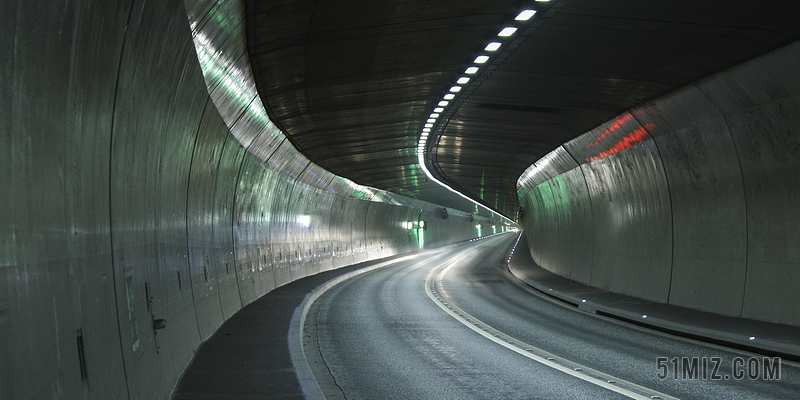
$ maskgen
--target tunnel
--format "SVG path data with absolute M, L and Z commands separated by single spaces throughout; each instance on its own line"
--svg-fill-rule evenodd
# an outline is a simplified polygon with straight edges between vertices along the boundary
M 794 337 L 800 330 L 800 68 L 800 28 L 793 19 L 799 6 L 788 1 L 756 7 L 746 2 L 680 1 L 667 5 L 572 0 L 431 2 L 309 2 L 281 0 L 44 0 L 31 2 L 11 0 L 0 5 L 2 63 L 0 252 L 0 399 L 138 399 L 203 398 L 180 385 L 216 338 L 231 333 L 223 327 L 282 299 L 305 281 L 308 292 L 329 278 L 393 262 L 404 262 L 451 248 L 502 243 L 493 256 L 505 260 L 503 274 L 570 307 L 642 325 L 647 315 L 610 310 L 600 299 L 670 308 L 671 313 L 725 321 Z M 800 342 L 772 342 L 720 332 L 714 343 L 796 361 L 800 356 Z M 248 398 L 310 395 L 290 366 L 279 371 L 288 386 Z M 426 294 L 448 314 L 465 324 L 467 312 L 448 312 L 443 288 L 432 284 Z M 700 340 L 713 334 L 664 322 L 659 328 Z M 798 385 L 791 360 L 786 363 L 783 383 Z M 260 320 L 258 329 L 276 330 L 285 338 L 285 327 Z M 488 287 L 498 280 L 473 276 L 472 287 Z M 499 330 L 492 341 L 517 341 Z M 560 296 L 546 293 L 559 285 L 566 290 Z M 591 292 L 598 305 L 583 305 Z

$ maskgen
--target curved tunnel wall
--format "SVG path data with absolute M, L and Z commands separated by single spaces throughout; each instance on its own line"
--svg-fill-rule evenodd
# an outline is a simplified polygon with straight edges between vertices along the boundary
M 425 246 L 448 243 L 477 236 L 468 214 L 452 210 L 447 221 L 437 217 L 439 206 L 364 187 L 331 175 L 303 158 L 274 132 L 244 141 L 232 134 L 225 118 L 235 107 L 215 104 L 206 87 L 187 18 L 187 7 L 209 21 L 220 16 L 208 10 L 228 3 L 212 1 L 182 2 L 176 0 L 82 1 L 8 1 L 0 3 L 2 70 L 0 122 L 0 323 L 0 398 L 148 399 L 167 398 L 198 345 L 236 311 L 277 286 L 322 270 L 417 249 L 417 230 L 403 229 L 402 222 L 425 220 Z M 253 122 L 249 115 L 241 115 L 233 122 L 238 129 Z M 166 319 L 167 328 L 154 333 L 152 319 Z M 236 31 L 218 19 L 214 29 Z
M 530 167 L 518 180 L 518 195 L 525 211 L 524 224 L 534 260 L 548 270 L 591 286 L 646 299 L 723 314 L 796 325 L 800 325 L 800 205 L 800 81 L 796 72 L 800 62 L 800 43 L 795 43 L 708 78 L 632 110 L 563 145 Z

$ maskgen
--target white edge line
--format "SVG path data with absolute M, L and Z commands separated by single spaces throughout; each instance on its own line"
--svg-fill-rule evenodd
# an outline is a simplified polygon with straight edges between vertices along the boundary
M 517 346 L 508 343 L 479 328 L 475 323 L 488 327 L 491 326 L 461 310 L 461 313 L 468 316 L 474 323 L 470 322 L 436 298 L 432 284 L 435 275 L 443 275 L 449 266 L 445 268 L 438 268 L 433 270 L 426 279 L 425 286 L 425 291 L 429 298 L 443 310 L 455 319 L 464 325 L 488 339 L 506 348 L 544 365 L 568 374 L 572 376 L 604 388 L 621 394 L 634 399 L 649 400 L 652 398 L 612 384 L 602 380 L 582 374 L 580 372 L 530 353 Z M 630 385 L 639 386 L 642 388 L 655 393 L 657 392 L 651 389 L 642 387 L 631 382 L 614 378 L 619 382 L 625 382 Z M 657 393 L 662 399 L 673 399 L 678 400 L 676 398 L 665 394 Z M 526 346 L 535 348 L 537 347 L 526 344 Z M 514 343 L 522 343 L 524 342 L 518 341 Z M 589 370 L 588 366 L 583 368 Z M 543 350 L 536 348 L 543 352 Z
M 324 400 L 325 397 L 309 365 L 302 346 L 304 325 L 307 314 L 313 303 L 324 293 L 343 281 L 367 272 L 396 263 L 408 260 L 420 256 L 416 254 L 387 261 L 346 273 L 330 280 L 322 284 L 306 295 L 302 303 L 296 307 L 291 320 L 288 333 L 288 344 L 291 361 L 305 398 L 315 400 Z

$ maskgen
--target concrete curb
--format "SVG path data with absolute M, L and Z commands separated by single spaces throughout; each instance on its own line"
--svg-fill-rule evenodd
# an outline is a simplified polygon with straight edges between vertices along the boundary
M 518 272 L 508 262 L 507 266 L 508 270 L 515 279 L 547 296 L 552 297 L 573 305 L 579 309 L 587 312 L 607 316 L 654 329 L 695 339 L 729 346 L 758 353 L 764 353 L 794 360 L 800 360 L 800 346 L 761 339 L 752 339 L 748 337 L 663 319 L 623 310 L 583 299 L 579 297 L 555 290 L 537 281 L 528 278 Z

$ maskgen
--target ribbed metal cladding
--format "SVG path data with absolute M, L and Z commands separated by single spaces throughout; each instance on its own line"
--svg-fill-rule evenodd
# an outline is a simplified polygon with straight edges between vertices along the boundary
M 514 178 L 520 176 L 527 167 L 559 146 L 631 108 L 704 77 L 788 43 L 800 36 L 800 27 L 790 15 L 800 11 L 798 4 L 781 2 L 751 7 L 743 3 L 690 1 L 633 3 L 608 0 L 592 1 L 574 0 L 555 4 L 559 11 L 550 13 L 532 33 L 486 77 L 453 114 L 445 130 L 435 142 L 434 152 L 438 170 L 447 178 L 458 183 L 472 193 L 483 193 L 486 198 L 496 198 L 508 207 L 516 202 Z
M 404 204 L 410 201 L 408 197 L 380 189 L 365 187 L 333 174 L 321 166 L 312 162 L 299 152 L 270 119 L 256 90 L 248 55 L 245 48 L 243 3 L 239 1 L 220 1 L 210 6 L 210 2 L 188 2 L 187 9 L 199 59 L 211 97 L 232 133 L 244 148 L 265 161 L 268 165 L 295 180 L 323 190 L 345 196 L 393 204 Z M 394 155 L 409 151 L 396 148 L 396 139 L 386 139 L 363 143 L 364 147 L 340 149 L 338 154 L 348 153 L 357 157 L 367 154 L 380 157 L 385 165 L 389 165 Z M 464 199 L 452 200 L 458 196 L 446 193 L 444 198 L 466 210 L 472 210 L 474 206 Z M 394 176 L 391 168 L 383 169 L 387 179 Z M 421 204 L 423 208 L 434 209 L 441 206 Z M 408 143 L 408 148 L 413 147 L 413 143 Z
M 431 169 L 446 181 L 509 216 L 516 210 L 515 180 L 530 164 L 564 143 L 635 106 L 708 75 L 783 45 L 800 35 L 800 30 L 791 16 L 800 11 L 798 4 L 764 4 L 757 7 L 741 4 L 687 1 L 630 4 L 609 0 L 591 1 L 571 0 L 536 4 L 540 9 L 522 40 L 504 49 L 488 73 L 476 78 L 456 101 L 457 107 L 441 120 L 447 127 L 431 137 Z M 257 83 L 267 109 L 301 151 L 325 168 L 364 184 L 444 204 L 449 201 L 442 191 L 429 185 L 416 167 L 415 143 L 423 123 L 442 96 L 467 65 L 518 11 L 514 2 L 362 1 L 339 3 L 267 2 L 247 1 L 249 51 L 253 59 Z
M 428 180 L 417 164 L 416 140 L 426 116 L 431 113 L 437 100 L 444 92 L 446 83 L 455 78 L 487 33 L 495 30 L 502 19 L 517 12 L 513 1 L 489 2 L 474 0 L 458 2 L 416 0 L 402 3 L 381 1 L 310 3 L 289 1 L 269 2 L 247 1 L 249 48 L 260 92 L 270 114 L 302 152 L 323 167 L 356 182 L 464 210 L 489 214 L 469 202 Z
M 672 93 L 625 112 L 561 146 L 528 169 L 518 180 L 520 201 L 526 210 L 525 223 L 534 260 L 549 270 L 590 285 L 651 300 L 723 314 L 788 324 L 799 325 L 797 282 L 800 258 L 797 248 L 800 213 L 796 207 L 800 182 L 800 80 L 794 72 L 800 64 L 800 41 L 694 83 Z

